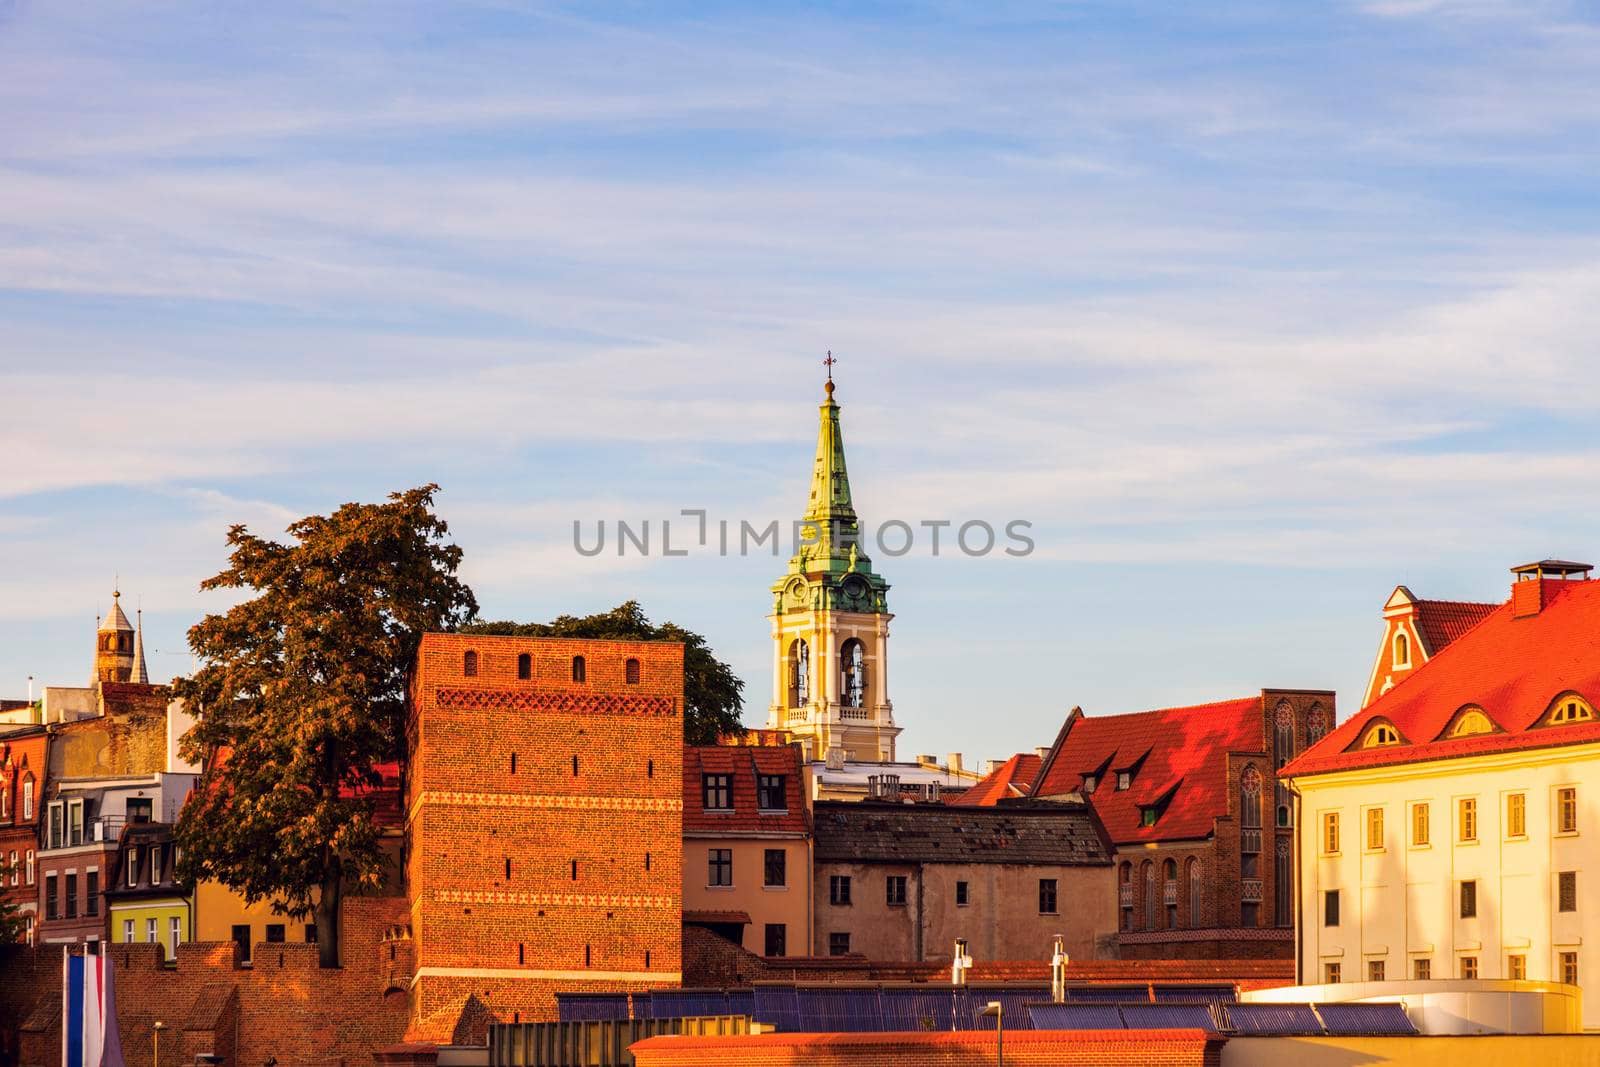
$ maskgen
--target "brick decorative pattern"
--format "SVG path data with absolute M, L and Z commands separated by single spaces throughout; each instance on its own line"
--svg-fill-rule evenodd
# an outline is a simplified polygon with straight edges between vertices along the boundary
M 682 650 L 681 644 L 427 634 L 419 651 L 408 707 L 407 880 L 415 945 L 408 1040 L 482 1041 L 489 1023 L 554 1019 L 556 990 L 640 989 L 677 983 L 681 964 Z M 595 974 L 593 981 L 549 976 Z

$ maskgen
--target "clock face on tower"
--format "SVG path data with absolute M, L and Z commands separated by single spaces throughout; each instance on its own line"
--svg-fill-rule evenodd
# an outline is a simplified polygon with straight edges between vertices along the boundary
M 806 582 L 801 577 L 795 577 L 788 584 L 785 590 L 785 595 L 790 605 L 799 606 L 805 603 L 807 596 Z

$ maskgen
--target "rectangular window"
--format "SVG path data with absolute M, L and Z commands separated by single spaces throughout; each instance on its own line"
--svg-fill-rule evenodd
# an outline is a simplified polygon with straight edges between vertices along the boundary
M 277 923 L 267 924 L 265 930 L 265 941 L 269 943 L 284 943 L 286 940 L 286 929 L 285 924 Z
M 1412 846 L 1427 846 L 1430 841 L 1430 811 L 1428 803 L 1415 803 L 1412 808 Z
M 1366 822 L 1366 832 L 1367 836 L 1366 849 L 1375 851 L 1384 849 L 1384 809 L 1380 807 L 1368 808 Z
M 1337 962 L 1328 962 L 1324 964 L 1324 982 L 1327 984 L 1337 984 L 1341 982 L 1341 964 Z
M 62 803 L 57 802 L 49 805 L 48 810 L 48 830 L 46 847 L 50 849 L 58 849 L 64 846 L 64 807 Z
M 1386 961 L 1380 959 L 1375 960 L 1369 960 L 1367 966 L 1367 981 L 1380 982 L 1385 980 Z
M 1336 927 L 1340 925 L 1340 890 L 1326 890 L 1324 894 L 1324 925 L 1328 927 Z
M 850 951 L 850 934 L 846 932 L 830 932 L 829 937 L 829 955 L 834 956 L 847 955 Z
M 786 924 L 778 923 L 765 923 L 764 955 L 771 957 L 786 956 Z
M 1477 841 L 1477 811 L 1476 798 L 1463 798 L 1458 801 L 1458 842 L 1468 843 Z
M 73 846 L 82 845 L 84 838 L 84 805 L 81 800 L 69 802 L 68 807 L 68 845 Z
M 1526 836 L 1526 795 L 1522 793 L 1513 793 L 1506 796 L 1506 826 L 1505 833 L 1508 838 L 1520 838 Z
M 251 961 L 252 943 L 251 927 L 247 924 L 233 925 L 231 929 L 231 938 L 239 947 L 239 957 L 242 962 L 247 962 Z
M 153 798 L 129 798 L 126 802 L 125 812 L 128 823 L 146 823 L 151 821 L 153 816 Z
M 146 920 L 146 943 L 157 943 L 158 936 L 157 932 L 158 928 L 156 919 L 152 917 Z
M 703 774 L 702 779 L 704 808 L 709 811 L 718 810 L 732 810 L 731 785 L 731 775 L 723 774 Z
M 1563 871 L 1558 873 L 1558 911 L 1563 912 L 1574 912 L 1577 910 L 1576 871 Z
M 169 958 L 176 960 L 178 951 L 178 947 L 181 942 L 181 918 L 174 916 L 169 918 Z
M 123 943 L 132 943 L 134 932 L 134 922 L 131 918 L 123 921 L 122 928 L 123 935 L 122 939 Z
M 764 886 L 769 887 L 783 887 L 787 886 L 786 875 L 786 851 L 782 849 L 765 849 L 764 854 Z
M 708 880 L 707 885 L 713 887 L 731 887 L 733 883 L 732 849 L 709 849 L 708 854 Z
M 1260 926 L 1260 904 L 1255 902 L 1245 902 L 1240 905 L 1240 917 L 1241 925 L 1247 928 L 1252 928 Z
M 1418 958 L 1413 961 L 1413 979 L 1420 981 L 1431 980 L 1431 958 Z
M 85 916 L 99 916 L 99 901 L 100 891 L 98 870 L 91 870 L 86 873 L 86 885 Z
M 1560 980 L 1566 984 L 1579 985 L 1578 953 L 1574 951 L 1564 951 L 1559 953 Z
M 1461 918 L 1475 918 L 1477 913 L 1476 902 L 1476 888 L 1477 884 L 1475 880 L 1465 880 L 1460 883 L 1459 892 L 1459 910 Z
M 890 906 L 904 906 L 907 902 L 907 876 L 888 876 L 886 880 L 886 903 Z
M 1507 978 L 1514 980 L 1524 980 L 1526 976 L 1526 956 L 1522 954 L 1512 954 L 1507 957 Z
M 303 942 L 309 944 L 317 944 L 317 926 L 313 923 L 308 923 L 304 925 L 303 934 Z
M 1340 851 L 1339 816 L 1338 812 L 1325 812 L 1323 816 L 1323 833 L 1322 837 L 1323 853 L 1327 855 L 1338 854 Z
M 758 808 L 764 811 L 787 811 L 786 775 L 759 775 L 758 780 Z
M 138 877 L 138 869 L 141 857 L 140 850 L 137 846 L 131 846 L 127 852 L 125 882 L 127 886 L 132 887 L 137 885 Z
M 846 906 L 851 904 L 851 876 L 832 875 L 829 881 L 829 897 L 831 905 Z
M 25 862 L 25 876 L 26 884 L 30 886 L 35 885 L 36 869 L 36 853 L 32 848 L 26 851 Z
M 1575 833 L 1578 827 L 1577 821 L 1576 787 L 1562 787 L 1557 790 L 1557 817 L 1558 833 Z
M 955 885 L 955 902 L 958 907 L 963 907 L 969 905 L 969 886 L 967 881 L 957 881 Z
M 1459 977 L 1463 979 L 1476 979 L 1478 975 L 1478 960 L 1476 956 L 1461 956 L 1459 962 Z
M 1057 879 L 1039 879 L 1039 910 L 1040 914 L 1052 915 L 1057 914 L 1058 903 L 1057 898 Z
M 64 882 L 65 888 L 64 896 L 65 900 L 65 917 L 69 919 L 77 917 L 78 912 L 77 877 L 75 873 L 66 873 Z
M 59 918 L 58 889 L 57 876 L 53 871 L 45 875 L 45 919 L 54 920 Z

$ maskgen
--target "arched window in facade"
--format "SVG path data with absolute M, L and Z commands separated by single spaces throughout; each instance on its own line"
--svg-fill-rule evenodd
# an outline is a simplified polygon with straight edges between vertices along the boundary
M 465 676 L 470 677 L 478 676 L 479 666 L 478 652 L 469 650 L 464 653 L 463 660 L 463 672 Z
M 1163 903 L 1165 915 L 1165 928 L 1176 929 L 1178 925 L 1178 889 L 1177 885 L 1178 869 L 1175 860 L 1169 858 L 1163 862 Z
M 791 708 L 803 707 L 809 700 L 809 649 L 805 639 L 797 639 L 790 644 L 787 667 L 788 675 L 788 703 Z
M 845 642 L 840 653 L 841 685 L 841 702 L 844 707 L 855 708 L 865 708 L 867 687 L 864 645 L 859 639 L 852 638 Z
M 1307 746 L 1314 745 L 1324 736 L 1328 733 L 1331 728 L 1329 717 L 1321 705 L 1317 703 L 1312 705 L 1306 716 Z
M 1364 736 L 1361 744 L 1362 748 L 1385 747 L 1399 744 L 1401 739 L 1396 729 L 1390 724 L 1383 722 L 1377 722 L 1369 727 Z
M 572 658 L 571 667 L 571 677 L 573 682 L 578 683 L 582 683 L 586 682 L 586 662 L 584 656 L 579 655 Z
M 1155 867 L 1153 862 L 1146 860 L 1143 865 L 1144 915 L 1144 930 L 1156 930 L 1156 924 L 1157 888 Z
M 517 664 L 517 677 L 521 680 L 531 680 L 531 655 L 527 653 L 523 653 L 518 655 Z
M 1131 862 L 1123 861 L 1119 867 L 1119 895 L 1120 929 L 1126 931 L 1131 931 L 1133 927 L 1133 894 L 1134 888 L 1132 882 L 1133 869 Z
M 1279 927 L 1292 927 L 1293 868 L 1291 856 L 1291 845 L 1288 837 L 1280 837 L 1277 842 L 1274 869 L 1274 924 Z
M 1253 763 L 1245 767 L 1240 777 L 1240 804 L 1241 826 L 1245 828 L 1259 829 L 1261 825 L 1261 805 L 1262 775 Z
M 628 658 L 625 663 L 625 684 L 636 685 L 640 683 L 641 677 L 641 672 L 640 661 L 636 658 Z
M 1295 719 L 1293 707 L 1285 700 L 1279 703 L 1274 714 L 1274 768 L 1280 772 L 1295 755 Z M 1276 826 L 1287 827 L 1291 824 L 1292 805 L 1287 785 L 1280 777 L 1275 780 L 1275 796 Z
M 1397 667 L 1405 667 L 1410 665 L 1410 654 L 1409 639 L 1403 631 L 1397 631 L 1394 638 L 1393 664 Z
M 1189 927 L 1198 928 L 1205 926 L 1204 891 L 1204 878 L 1202 865 L 1199 859 L 1191 857 L 1187 862 L 1188 891 L 1189 899 Z

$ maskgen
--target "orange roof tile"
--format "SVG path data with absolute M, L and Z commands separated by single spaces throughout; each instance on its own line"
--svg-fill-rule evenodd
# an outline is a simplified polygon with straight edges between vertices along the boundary
M 1413 673 L 1406 683 L 1381 696 L 1293 761 L 1281 773 L 1288 776 L 1595 741 L 1600 740 L 1600 720 L 1553 727 L 1538 726 L 1556 697 L 1574 690 L 1592 702 L 1600 699 L 1600 582 L 1543 580 L 1543 608 L 1537 614 L 1515 619 L 1510 602 L 1500 605 Z M 1500 732 L 1443 740 L 1440 736 L 1459 710 L 1468 703 L 1480 706 Z M 1402 744 L 1366 749 L 1356 747 L 1372 720 L 1387 719 L 1401 733 Z
M 1212 832 L 1214 818 L 1228 814 L 1230 801 L 1226 791 L 1226 755 L 1231 752 L 1262 752 L 1265 744 L 1261 697 L 1249 697 L 1195 706 L 1070 719 L 1030 795 L 1042 797 L 1080 791 L 1084 775 L 1097 775 L 1096 787 L 1088 798 L 1113 841 L 1117 844 L 1205 837 Z M 1171 793 L 1169 805 L 1155 826 L 1142 826 L 1142 811 Z M 1133 770 L 1130 789 L 1116 790 L 1116 771 Z
M 697 833 L 806 832 L 808 828 L 800 745 L 792 744 L 780 746 L 685 746 L 683 750 L 683 834 L 691 836 Z M 707 774 L 731 775 L 732 811 L 707 811 L 704 804 L 703 776 Z M 781 811 L 758 811 L 758 776 L 779 774 L 785 778 L 786 807 Z
M 948 802 L 955 806 L 993 806 L 1002 799 L 1025 796 L 1037 777 L 1042 761 L 1038 755 L 1033 753 L 1020 753 L 1010 758 L 988 775 Z
M 1415 604 L 1415 621 L 1429 656 L 1436 655 L 1498 608 L 1499 604 L 1434 600 L 1417 600 Z

